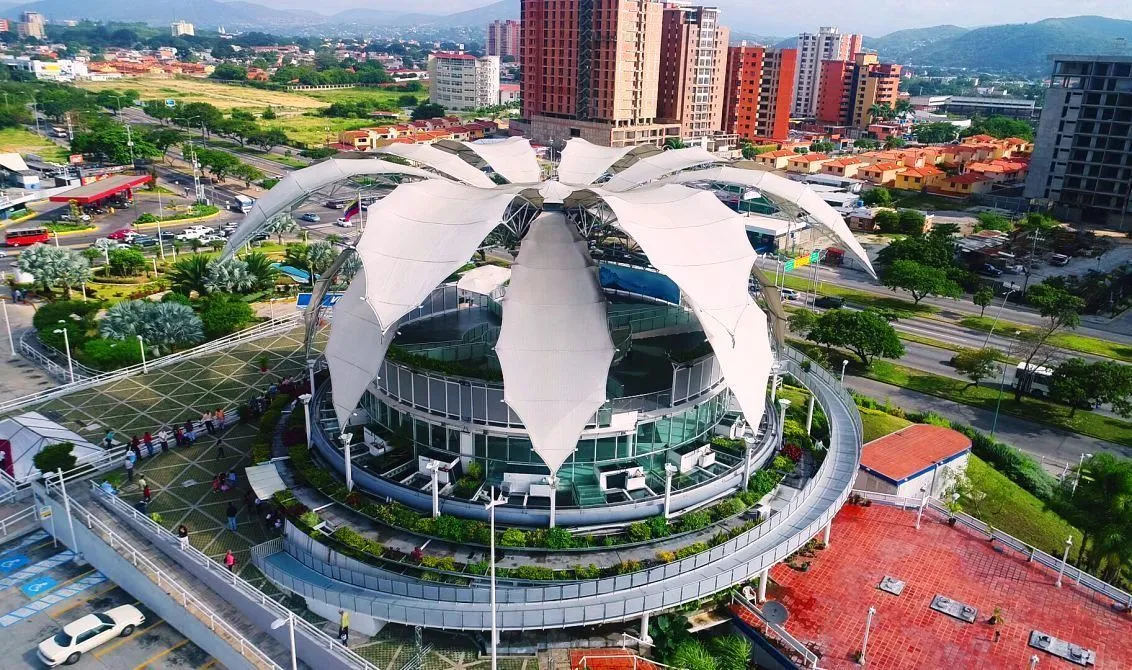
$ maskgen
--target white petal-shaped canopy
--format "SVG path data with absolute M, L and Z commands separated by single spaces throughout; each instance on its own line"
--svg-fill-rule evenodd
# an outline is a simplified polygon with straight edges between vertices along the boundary
M 489 140 L 466 143 L 449 140 L 441 140 L 436 144 L 445 149 L 451 149 L 463 155 L 469 153 L 475 155 L 468 160 L 474 164 L 478 161 L 472 159 L 477 157 L 512 184 L 529 184 L 541 181 L 541 172 L 535 155 L 527 139 L 519 137 L 512 137 L 504 140 Z
M 868 255 L 854 237 L 841 215 L 805 184 L 791 180 L 768 171 L 721 166 L 684 174 L 675 175 L 664 180 L 671 183 L 680 183 L 709 180 L 750 186 L 772 196 L 792 203 L 808 213 L 821 226 L 831 233 L 839 245 L 846 247 L 867 269 L 875 277 Z
M 379 174 L 405 174 L 430 179 L 437 179 L 436 175 L 422 169 L 373 158 L 355 159 L 328 159 L 303 169 L 289 173 L 257 201 L 227 242 L 225 253 L 229 254 L 244 244 L 270 219 L 303 200 L 316 190 L 356 176 Z
M 357 245 L 357 250 L 366 271 L 367 296 L 384 330 L 421 303 L 444 279 L 467 262 L 486 235 L 499 224 L 513 196 L 507 193 L 471 187 L 443 180 L 434 180 L 402 184 L 386 197 L 371 206 L 367 217 L 369 222 Z
M 640 159 L 632 165 L 611 177 L 603 186 L 608 192 L 623 192 L 682 170 L 697 166 L 718 163 L 720 159 L 699 146 L 665 151 L 659 154 Z
M 370 383 L 377 375 L 390 342 L 395 337 L 396 331 L 390 330 L 384 333 L 376 314 L 366 298 L 367 283 L 364 266 L 355 276 L 354 280 L 334 308 L 333 325 L 325 351 L 332 382 L 333 402 L 339 425 L 344 427 Z
M 588 253 L 586 243 L 561 212 L 543 212 L 533 221 L 519 251 L 503 306 L 503 321 L 496 349 L 504 377 L 504 400 L 522 420 L 534 450 L 554 474 L 573 453 L 585 425 L 606 400 L 606 380 L 615 350 L 608 331 L 606 302 L 599 283 L 596 267 Z
M 588 186 L 594 182 L 610 169 L 616 162 L 632 151 L 635 147 L 606 147 L 593 144 L 579 138 L 568 142 L 562 152 L 557 172 L 559 181 L 567 185 Z
M 391 144 L 379 150 L 379 152 L 397 156 L 426 165 L 443 174 L 472 186 L 489 189 L 493 187 L 494 183 L 484 172 L 468 163 L 458 156 L 427 144 Z

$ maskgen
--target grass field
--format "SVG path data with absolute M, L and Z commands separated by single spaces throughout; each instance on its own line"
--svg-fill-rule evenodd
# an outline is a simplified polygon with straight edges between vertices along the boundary
M 206 102 L 224 110 L 236 108 L 263 108 L 269 105 L 276 108 L 303 110 L 315 109 L 327 105 L 323 101 L 304 94 L 288 92 L 263 90 L 245 86 L 223 84 L 205 79 L 186 77 L 139 77 L 105 82 L 82 81 L 76 84 L 82 88 L 95 91 L 107 89 L 121 90 L 128 89 L 137 90 L 142 100 L 174 98 L 184 102 Z
M 65 150 L 52 142 L 20 128 L 7 128 L 0 131 L 0 153 L 17 153 L 26 154 L 30 153 L 38 155 L 45 160 L 53 162 L 66 163 L 68 154 Z
M 1022 540 L 1038 549 L 1059 557 L 1064 548 L 1065 539 L 1071 535 L 1074 539 L 1072 555 L 1076 553 L 1081 544 L 1081 533 L 1058 515 L 1047 509 L 1041 501 L 1004 476 L 978 457 L 970 455 L 967 467 L 967 474 L 974 488 L 986 495 L 982 500 L 960 499 L 964 511 L 1001 530 Z
M 1063 331 L 1052 336 L 1049 341 L 1051 345 L 1070 350 L 1102 356 L 1132 363 L 1132 346 Z M 961 319 L 960 325 L 977 330 L 988 331 L 993 323 L 993 319 L 989 317 L 982 317 L 971 316 Z M 1000 320 L 996 327 L 997 332 L 1010 332 L 1017 330 L 1024 332 L 1034 330 L 1028 326 Z
M 331 118 L 304 114 L 286 115 L 282 120 L 263 122 L 264 126 L 268 128 L 278 128 L 284 131 L 291 140 L 304 143 L 311 147 L 324 146 L 328 136 L 327 129 L 329 127 L 329 138 L 331 142 L 337 142 L 339 132 L 377 125 L 373 119 L 351 119 Z
M 917 305 L 910 301 L 895 297 L 889 297 L 881 296 L 871 292 L 852 289 L 822 282 L 819 287 L 818 295 L 842 297 L 847 301 L 870 307 L 875 307 L 893 311 L 899 316 L 923 316 L 937 313 L 940 308 L 924 303 Z M 812 292 L 814 287 L 813 282 L 809 279 L 796 275 L 787 275 L 782 283 L 785 287 L 800 291 Z
M 298 94 L 311 97 L 326 103 L 341 102 L 355 102 L 364 100 L 397 105 L 397 100 L 403 95 L 414 95 L 419 100 L 427 98 L 427 92 L 407 93 L 401 91 L 367 87 L 358 87 L 350 89 L 319 90 L 296 92 Z
M 865 441 L 866 443 L 897 431 L 912 424 L 912 422 L 902 418 L 894 416 L 882 411 L 859 407 L 858 410 L 861 416 Z

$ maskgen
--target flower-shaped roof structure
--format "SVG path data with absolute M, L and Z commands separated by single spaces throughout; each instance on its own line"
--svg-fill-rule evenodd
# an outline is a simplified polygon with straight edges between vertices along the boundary
M 569 212 L 582 212 L 603 206 L 613 213 L 609 225 L 634 240 L 654 268 L 679 286 L 682 302 L 697 316 L 728 384 L 749 423 L 757 425 L 764 411 L 767 381 L 773 360 L 766 317 L 747 289 L 755 254 L 746 235 L 744 220 L 709 191 L 688 187 L 686 182 L 723 182 L 756 189 L 763 195 L 808 216 L 871 270 L 867 257 L 840 216 L 807 186 L 770 173 L 727 166 L 703 149 L 607 148 L 574 139 L 563 149 L 556 180 L 541 180 L 542 170 L 527 139 L 511 138 L 500 141 L 465 143 L 445 140 L 433 145 L 392 145 L 380 151 L 387 160 L 337 158 L 291 173 L 260 199 L 230 240 L 229 250 L 237 248 L 269 220 L 284 213 L 320 188 L 354 177 L 393 176 L 399 185 L 369 208 L 367 225 L 354 246 L 363 266 L 336 307 L 326 357 L 330 368 L 336 414 L 343 426 L 378 372 L 399 321 L 419 305 L 447 277 L 464 265 L 490 233 L 508 221 L 516 203 L 537 212 L 511 231 L 522 238 L 504 301 L 502 325 L 496 349 L 504 379 L 504 400 L 522 420 L 534 448 L 553 474 L 570 455 L 587 423 L 605 400 L 606 380 L 614 352 L 607 325 L 605 300 L 586 244 Z

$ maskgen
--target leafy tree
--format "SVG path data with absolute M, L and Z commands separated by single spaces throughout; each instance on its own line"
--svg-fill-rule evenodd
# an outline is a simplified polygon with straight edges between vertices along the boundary
M 946 270 L 957 267 L 955 260 L 955 245 L 951 239 L 932 235 L 926 236 L 911 236 L 903 239 L 895 240 L 890 243 L 878 253 L 877 264 L 883 267 L 889 265 L 898 260 L 911 260 L 923 265 L 934 267 Z
M 972 302 L 976 305 L 980 307 L 980 318 L 985 314 L 985 309 L 992 303 L 994 296 L 994 291 L 989 287 L 983 286 L 972 295 Z
M 60 470 L 67 472 L 75 468 L 77 464 L 77 458 L 73 452 L 75 445 L 71 442 L 61 442 L 44 447 L 33 456 L 33 464 L 43 474 L 51 473 L 53 474 Z
M 413 121 L 444 117 L 445 113 L 443 106 L 432 103 L 422 102 L 415 107 L 411 115 Z
M 129 164 L 132 158 L 154 158 L 163 154 L 149 142 L 144 133 L 132 134 L 132 149 L 129 145 L 131 138 L 124 125 L 100 116 L 96 121 L 90 123 L 86 129 L 75 133 L 71 146 L 72 152 L 89 156 L 95 160 L 120 165 Z
M 31 274 L 45 291 L 57 284 L 64 286 L 64 298 L 70 300 L 72 288 L 90 280 L 90 270 L 89 261 L 80 253 L 74 250 L 42 244 L 37 244 L 23 251 L 18 258 L 17 265 L 21 271 Z
M 272 106 L 268 106 L 262 111 L 261 118 L 264 120 L 273 120 L 277 118 L 277 115 L 275 111 Z
M 1093 366 L 1080 358 L 1071 358 L 1060 363 L 1054 370 L 1048 384 L 1051 398 L 1070 407 L 1070 417 L 1074 416 L 1077 409 L 1090 409 L 1097 400 L 1098 390 L 1094 376 Z
M 247 81 L 247 69 L 240 65 L 232 63 L 221 63 L 216 66 L 210 77 L 214 79 L 225 81 Z
M 244 328 L 254 320 L 255 315 L 249 304 L 233 295 L 222 293 L 215 293 L 210 295 L 202 301 L 200 315 L 204 332 L 208 338 L 214 338 L 229 334 Z
M 875 187 L 864 192 L 861 197 L 865 205 L 872 206 L 888 206 L 894 201 L 891 192 L 886 187 Z
M 159 127 L 152 130 L 144 135 L 145 139 L 155 147 L 163 160 L 168 160 L 168 152 L 171 147 L 175 145 L 179 145 L 187 139 L 187 135 L 183 132 L 173 128 L 165 127 Z
M 227 152 L 218 150 L 208 149 L 200 149 L 196 151 L 198 159 L 202 166 L 206 168 L 213 177 L 220 181 L 224 181 L 224 178 L 232 172 L 240 163 L 239 159 Z
M 205 281 L 205 289 L 208 294 L 221 293 L 240 293 L 249 291 L 256 285 L 256 278 L 249 273 L 246 263 L 240 260 L 231 258 L 224 260 L 213 260 L 208 263 L 208 275 Z
M 1012 137 L 1028 140 L 1032 140 L 1034 136 L 1034 129 L 1030 122 L 1023 120 L 1000 116 L 990 116 L 988 117 L 977 117 L 973 119 L 970 127 L 961 133 L 965 137 L 976 135 L 988 135 L 1000 139 Z
M 260 169 L 254 166 L 244 163 L 239 163 L 232 171 L 232 176 L 245 181 L 245 186 L 250 188 L 252 182 L 265 178 L 265 173 Z
M 834 309 L 827 311 L 820 315 L 806 336 L 810 340 L 828 347 L 844 347 L 856 354 L 863 364 L 868 368 L 873 357 L 898 358 L 904 355 L 905 350 L 895 330 L 879 312 L 870 309 L 861 311 Z
M 884 148 L 890 150 L 904 147 L 908 143 L 902 138 L 894 135 L 888 137 L 884 142 Z
M 994 230 L 1004 232 L 1009 232 L 1013 227 L 1012 222 L 1005 217 L 993 212 L 980 212 L 976 217 L 978 221 L 977 230 Z
M 911 209 L 900 209 L 898 218 L 899 220 L 898 227 L 899 231 L 905 234 L 912 235 L 922 235 L 926 224 L 926 217 L 922 211 Z
M 950 279 L 944 270 L 923 265 L 911 260 L 898 260 L 887 267 L 882 276 L 882 281 L 884 285 L 894 290 L 901 289 L 908 291 L 917 305 L 923 298 L 934 295 L 944 297 L 957 297 L 962 293 L 959 285 Z
M 1050 352 L 1047 347 L 1048 340 L 1061 329 L 1075 329 L 1080 323 L 1080 312 L 1084 305 L 1084 301 L 1064 290 L 1048 284 L 1040 284 L 1030 288 L 1026 296 L 1028 302 L 1037 308 L 1044 320 L 1041 326 L 1030 331 L 1025 339 L 1024 360 L 1027 369 L 1031 369 L 1037 359 L 1041 358 L 1038 364 L 1044 363 Z M 1022 386 L 1020 385 L 1015 391 L 1015 400 L 1020 401 L 1023 394 Z
M 297 232 L 300 228 L 299 224 L 292 219 L 289 215 L 281 215 L 268 220 L 262 229 L 265 233 L 277 236 L 278 243 L 283 244 L 283 235 Z
M 222 125 L 225 119 L 222 111 L 210 103 L 198 102 L 191 102 L 184 105 L 175 116 L 174 121 L 180 125 L 192 128 L 203 128 L 207 137 L 210 132 L 218 130 Z
M 894 233 L 898 231 L 900 218 L 898 212 L 892 209 L 878 209 L 874 215 L 874 225 L 883 233 Z
M 206 286 L 210 272 L 208 256 L 195 254 L 176 261 L 168 275 L 172 287 L 175 292 L 188 296 L 195 292 L 200 295 L 204 295 L 207 291 Z
M 1019 229 L 1030 233 L 1046 235 L 1050 234 L 1062 227 L 1060 223 L 1046 214 L 1034 212 L 1029 214 L 1017 224 Z
M 194 313 L 191 307 L 175 302 L 153 302 L 146 300 L 131 300 L 118 302 L 109 309 L 99 325 L 99 333 L 107 339 L 128 340 L 141 335 L 146 345 L 160 353 L 162 349 L 168 350 L 201 342 L 204 338 L 201 319 Z
M 247 141 L 255 146 L 262 148 L 265 152 L 276 146 L 288 144 L 288 138 L 285 132 L 278 128 L 265 129 L 261 129 L 247 136 Z
M 239 143 L 241 147 L 244 147 L 251 137 L 260 131 L 258 125 L 253 119 L 239 118 L 233 118 L 223 120 L 221 124 L 216 128 L 216 132 L 221 135 L 235 140 Z
M 832 152 L 835 148 L 835 146 L 832 142 L 824 140 L 820 140 L 812 143 L 809 148 L 811 152 L 824 153 Z
M 1132 559 L 1132 539 L 1127 531 L 1132 525 L 1132 461 L 1106 452 L 1101 452 L 1084 461 L 1079 470 L 1080 482 L 1075 493 L 1067 488 L 1054 503 L 1055 509 L 1073 525 L 1082 531 L 1082 550 L 1079 554 L 1078 564 L 1112 582 Z
M 146 265 L 146 259 L 143 253 L 135 249 L 116 249 L 108 253 L 109 263 L 109 269 L 111 273 L 121 276 L 131 276 L 139 274 L 143 271 Z
M 977 386 L 981 380 L 994 376 L 998 363 L 997 357 L 998 353 L 992 349 L 987 348 L 983 349 L 964 349 L 957 353 L 952 360 L 955 369 L 972 382 L 966 387 Z
M 877 140 L 870 138 L 860 138 L 854 141 L 854 147 L 863 150 L 871 150 L 876 149 L 881 145 Z
M 1127 365 L 1113 361 L 1101 361 L 1094 364 L 1094 383 L 1098 389 L 1098 400 L 1103 403 L 1109 404 L 1114 412 L 1124 417 L 1132 416 L 1132 366 Z
M 917 141 L 924 144 L 942 144 L 951 142 L 957 139 L 959 135 L 959 129 L 953 124 L 947 121 L 937 122 L 915 125 L 914 132 Z

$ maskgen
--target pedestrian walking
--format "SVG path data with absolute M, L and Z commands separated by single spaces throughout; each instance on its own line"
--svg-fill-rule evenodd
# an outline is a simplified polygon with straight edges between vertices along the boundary
M 340 618 L 339 635 L 339 639 L 343 645 L 348 646 L 349 630 L 349 613 L 343 609 L 339 609 Z
M 237 531 L 237 516 L 238 512 L 236 506 L 231 502 L 229 502 L 226 512 L 227 518 L 228 529 L 232 531 Z
M 215 435 L 215 428 L 213 422 L 213 414 L 209 411 L 202 413 L 201 420 L 205 427 L 208 434 L 211 435 Z
M 222 407 L 218 407 L 215 412 L 215 419 L 218 429 L 222 430 L 225 426 L 225 421 L 226 417 L 224 409 Z
M 217 450 L 217 459 L 222 459 L 226 458 L 224 448 L 224 442 L 222 438 L 217 438 L 216 442 Z
M 151 491 L 149 485 L 145 484 L 143 488 L 143 499 L 148 505 L 151 501 Z
M 134 463 L 133 456 L 132 452 L 127 455 L 124 461 L 124 465 L 128 481 L 128 483 L 133 483 Z
M 113 443 L 114 431 L 110 429 L 106 434 L 104 438 L 104 444 L 106 449 L 110 449 Z
M 182 550 L 186 550 L 189 543 L 189 532 L 187 526 L 184 524 L 180 524 L 177 530 L 177 536 Z
M 139 488 L 143 489 L 148 488 L 148 483 L 144 475 L 140 475 L 138 482 Z
M 234 573 L 235 571 L 236 560 L 231 550 L 228 549 L 224 558 L 224 562 L 225 566 L 229 569 L 229 571 Z
M 143 444 L 145 445 L 148 457 L 152 457 L 154 452 L 154 447 L 152 434 L 147 431 L 144 435 L 143 440 Z

